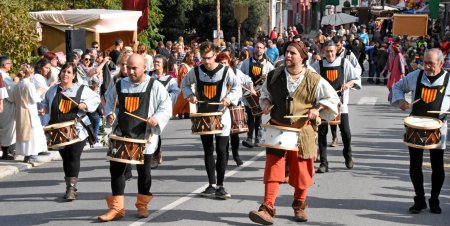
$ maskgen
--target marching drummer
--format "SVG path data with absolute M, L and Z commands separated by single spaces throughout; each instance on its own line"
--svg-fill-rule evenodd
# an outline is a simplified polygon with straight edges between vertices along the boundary
M 62 66 L 59 76 L 60 84 L 50 87 L 46 94 L 42 104 L 43 109 L 39 109 L 42 115 L 49 111 L 50 117 L 49 125 L 72 121 L 76 120 L 76 128 L 80 141 L 63 147 L 59 152 L 63 160 L 63 168 L 65 176 L 66 188 L 66 192 L 64 198 L 69 201 L 75 200 L 77 195 L 77 185 L 80 168 L 80 157 L 89 135 L 87 126 L 91 124 L 85 112 L 94 112 L 100 103 L 100 99 L 99 95 L 86 86 L 77 83 L 77 66 L 72 63 L 67 63 Z
M 256 89 L 260 88 L 266 78 L 267 74 L 275 68 L 264 56 L 266 48 L 264 42 L 257 42 L 255 46 L 254 51 L 253 57 L 244 60 L 240 68 L 243 73 L 249 75 L 252 80 L 254 85 Z M 249 128 L 247 135 L 247 139 L 242 142 L 243 145 L 249 148 L 251 148 L 258 144 L 259 142 L 258 138 L 260 125 L 262 120 L 261 115 L 253 115 L 250 106 L 246 106 L 247 119 L 247 123 Z M 255 141 L 253 144 L 253 133 L 255 136 Z
M 432 49 L 425 53 L 423 64 L 423 70 L 417 70 L 410 73 L 394 85 L 392 90 L 393 92 L 392 104 L 405 111 L 411 107 L 411 116 L 424 116 L 439 119 L 443 121 L 441 129 L 441 142 L 439 147 L 435 149 L 430 149 L 430 159 L 432 172 L 431 183 L 431 196 L 429 200 L 430 212 L 437 214 L 441 214 L 441 209 L 439 203 L 439 196 L 445 177 L 443 158 L 446 147 L 447 121 L 446 115 L 440 114 L 432 114 L 427 111 L 432 111 L 447 112 L 450 107 L 450 90 L 448 89 L 449 73 L 443 70 L 444 59 L 442 51 L 438 49 Z M 414 205 L 409 208 L 410 213 L 416 214 L 427 208 L 424 189 L 422 168 L 423 158 L 423 149 L 409 147 L 410 164 L 409 173 L 415 192 Z M 411 92 L 414 99 L 414 103 L 408 103 L 405 99 L 405 93 Z
M 337 91 L 341 99 L 341 122 L 339 126 L 341 132 L 343 144 L 343 156 L 344 154 L 346 168 L 351 169 L 353 168 L 354 164 L 352 156 L 351 143 L 351 135 L 348 112 L 349 90 L 350 88 L 357 89 L 361 89 L 361 78 L 349 60 L 336 55 L 337 51 L 336 43 L 330 40 L 323 44 L 322 49 L 325 59 L 315 62 L 311 67 L 318 72 L 324 79 L 330 83 L 333 88 Z M 320 157 L 320 165 L 316 173 L 324 173 L 328 172 L 327 147 L 327 141 L 328 125 L 320 125 L 318 131 L 318 142 Z
M 261 92 L 261 105 L 264 114 L 270 114 L 270 123 L 275 125 L 300 129 L 299 147 L 300 151 L 289 151 L 277 149 L 266 148 L 266 160 L 264 176 L 265 191 L 264 200 L 258 211 L 249 212 L 249 217 L 253 222 L 266 225 L 273 224 L 273 218 L 275 214 L 274 206 L 280 184 L 285 182 L 285 163 L 288 161 L 290 175 L 289 184 L 295 188 L 294 199 L 292 204 L 296 221 L 304 222 L 308 220 L 305 210 L 307 206 L 306 199 L 308 188 L 313 185 L 312 177 L 314 173 L 314 160 L 317 149 L 315 143 L 316 121 L 319 116 L 327 120 L 336 117 L 338 111 L 337 106 L 339 99 L 336 93 L 329 83 L 318 74 L 311 70 L 304 67 L 304 63 L 308 58 L 306 46 L 302 43 L 291 42 L 286 45 L 284 65 L 269 73 Z M 297 118 L 287 119 L 286 115 L 301 116 Z
M 253 83 L 249 76 L 245 74 L 241 71 L 235 67 L 231 67 L 235 75 L 240 86 L 248 90 L 252 93 L 257 94 L 254 90 Z M 238 166 L 242 165 L 243 163 L 239 155 L 239 134 L 232 134 L 234 133 L 230 134 L 230 140 L 233 158 Z M 215 60 L 225 66 L 230 66 L 231 60 L 228 54 L 222 52 L 222 53 L 218 54 Z M 242 99 L 242 92 L 239 92 L 239 100 L 237 106 L 243 106 Z M 227 145 L 227 157 L 228 155 L 228 149 L 229 145 Z
M 232 196 L 226 191 L 223 185 L 226 167 L 227 167 L 226 148 L 228 143 L 231 126 L 231 122 L 230 113 L 227 107 L 231 104 L 236 105 L 239 98 L 240 88 L 235 75 L 230 68 L 216 62 L 216 55 L 212 42 L 206 41 L 200 47 L 200 52 L 202 61 L 202 65 L 196 67 L 187 74 L 183 79 L 180 86 L 182 90 L 184 97 L 194 104 L 198 104 L 198 113 L 223 112 L 222 118 L 223 132 L 215 135 L 217 160 L 214 162 L 214 135 L 200 135 L 203 144 L 205 165 L 209 181 L 209 185 L 200 195 L 204 197 L 214 197 L 218 199 L 227 199 Z M 222 105 L 211 105 L 210 102 L 220 102 Z M 191 84 L 195 84 L 196 90 L 191 89 Z M 217 171 L 217 182 L 216 180 L 215 171 Z
M 127 71 L 128 77 L 122 78 L 108 94 L 106 98 L 106 108 L 107 122 L 110 124 L 114 122 L 113 129 L 115 127 L 114 134 L 121 137 L 134 139 L 149 140 L 144 151 L 144 164 L 136 165 L 138 176 L 138 189 L 137 200 L 135 204 L 138 210 L 138 217 L 143 218 L 148 217 L 147 205 L 153 197 L 150 192 L 151 182 L 151 167 L 152 154 L 156 149 L 159 137 L 170 118 L 172 113 L 172 105 L 169 94 L 162 84 L 157 82 L 145 73 L 146 68 L 144 56 L 136 54 L 132 54 L 127 61 Z M 112 196 L 105 197 L 107 204 L 110 209 L 106 214 L 98 217 L 100 221 L 109 221 L 119 219 L 125 215 L 124 203 L 125 175 L 126 163 L 110 161 L 110 165 Z M 117 117 L 113 111 L 116 98 L 118 99 L 118 106 L 119 112 Z M 147 120 L 145 121 L 138 120 L 137 116 Z M 118 120 L 115 121 L 116 116 Z

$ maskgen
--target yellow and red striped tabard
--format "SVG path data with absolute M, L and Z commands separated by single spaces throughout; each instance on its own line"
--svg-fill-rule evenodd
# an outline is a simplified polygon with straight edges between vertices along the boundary
M 262 72 L 262 68 L 258 66 L 254 65 L 253 67 L 252 65 L 252 73 L 253 75 L 258 77 L 260 76 Z
M 327 79 L 332 82 L 333 82 L 337 79 L 339 74 L 338 75 L 338 70 L 327 70 L 326 73 Z
M 428 104 L 434 102 L 436 98 L 436 95 L 438 91 L 437 88 L 431 88 L 423 87 L 422 90 L 421 94 L 421 98 L 424 102 Z
M 215 85 L 203 85 L 203 92 L 204 96 L 208 98 L 209 99 L 211 99 L 215 97 L 217 93 L 216 94 L 217 90 L 217 86 Z
M 136 111 L 139 107 L 139 97 L 131 97 L 127 96 L 126 98 L 125 96 L 125 108 L 129 113 Z
M 59 104 L 59 108 L 60 112 L 64 113 L 62 114 L 68 113 L 71 109 L 72 102 L 70 100 L 62 99 L 61 100 Z

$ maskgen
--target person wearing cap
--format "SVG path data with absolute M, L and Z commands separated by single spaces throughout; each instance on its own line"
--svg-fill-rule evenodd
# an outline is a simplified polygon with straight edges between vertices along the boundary
M 338 125 L 341 132 L 344 148 L 343 149 L 343 153 L 345 160 L 345 164 L 348 169 L 352 169 L 354 164 L 352 156 L 351 143 L 351 134 L 349 122 L 348 106 L 347 106 L 349 99 L 349 88 L 360 89 L 361 87 L 361 81 L 360 74 L 356 72 L 350 61 L 337 55 L 337 44 L 330 40 L 325 42 L 323 48 L 323 53 L 326 60 L 321 60 L 311 65 L 325 80 L 329 82 L 334 89 L 339 92 L 341 103 L 341 123 Z M 320 157 L 320 166 L 316 173 L 323 173 L 328 172 L 327 147 L 327 141 L 328 125 L 320 125 L 318 129 L 318 142 Z
M 276 62 L 279 56 L 279 52 L 278 49 L 274 43 L 270 40 L 268 40 L 267 43 L 266 54 L 272 62 Z
M 308 189 L 313 183 L 312 177 L 314 173 L 314 160 L 316 152 L 315 135 L 318 116 L 329 121 L 337 115 L 337 105 L 339 101 L 337 94 L 328 82 L 315 72 L 305 67 L 305 62 L 308 58 L 306 46 L 302 42 L 298 43 L 291 42 L 286 45 L 284 64 L 269 73 L 261 91 L 260 103 L 264 114 L 270 114 L 270 124 L 299 129 L 301 136 L 299 140 L 299 151 L 289 151 L 281 149 L 266 148 L 266 159 L 264 175 L 264 181 L 265 187 L 264 200 L 258 211 L 251 211 L 248 216 L 253 222 L 265 225 L 270 225 L 274 223 L 273 217 L 276 211 L 274 206 L 280 184 L 285 182 L 285 163 L 288 162 L 290 174 L 289 184 L 295 188 L 292 206 L 296 221 L 303 222 L 309 220 L 305 211 L 307 207 L 306 200 Z M 304 118 L 285 119 L 285 115 L 308 115 Z

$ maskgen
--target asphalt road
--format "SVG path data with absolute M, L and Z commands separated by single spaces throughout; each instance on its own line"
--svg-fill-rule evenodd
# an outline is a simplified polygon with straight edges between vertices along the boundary
M 407 114 L 389 106 L 386 100 L 387 90 L 382 86 L 366 85 L 362 91 L 351 91 L 350 119 L 355 167 L 352 171 L 345 168 L 341 145 L 329 150 L 330 173 L 314 175 L 314 184 L 309 191 L 308 200 L 309 221 L 303 225 L 450 225 L 450 181 L 446 179 L 440 198 L 443 214 L 437 215 L 425 211 L 418 215 L 411 215 L 407 211 L 411 204 L 414 195 L 408 172 L 408 152 L 401 139 L 404 132 L 403 119 Z M 241 146 L 240 153 L 245 163 L 242 167 L 236 167 L 234 161 L 230 159 L 224 186 L 233 198 L 225 201 L 203 198 L 196 195 L 208 184 L 203 162 L 203 152 L 201 142 L 198 136 L 191 135 L 189 120 L 171 120 L 163 135 L 163 164 L 157 169 L 152 171 L 152 191 L 154 198 L 149 205 L 150 217 L 140 220 L 135 217 L 136 211 L 134 205 L 137 188 L 137 178 L 127 182 L 125 202 L 127 215 L 119 221 L 104 223 L 104 225 L 140 225 L 147 224 L 170 225 L 253 225 L 247 216 L 249 211 L 258 209 L 264 194 L 262 179 L 264 167 L 265 155 L 263 148 L 249 149 Z M 97 224 L 97 217 L 105 212 L 107 208 L 103 198 L 110 193 L 109 163 L 105 159 L 106 149 L 87 149 L 82 156 L 82 165 L 78 190 L 78 200 L 71 202 L 64 202 L 62 196 L 65 190 L 62 168 L 62 161 L 55 161 L 0 179 L 0 225 L 86 225 Z M 275 219 L 276 225 L 295 225 L 292 207 L 293 188 L 285 184 L 281 186 L 276 204 L 277 214 Z M 425 165 L 424 170 L 427 195 L 430 190 L 430 168 Z M 137 172 L 133 169 L 133 174 L 137 177 Z

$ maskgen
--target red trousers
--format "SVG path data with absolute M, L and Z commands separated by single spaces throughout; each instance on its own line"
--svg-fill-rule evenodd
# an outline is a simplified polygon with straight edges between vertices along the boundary
M 314 159 L 302 159 L 298 157 L 298 152 L 290 151 L 286 151 L 285 156 L 279 156 L 271 154 L 266 154 L 266 160 L 264 176 L 265 190 L 264 203 L 265 203 L 273 208 L 275 203 L 279 187 L 279 184 L 285 182 L 285 174 L 286 160 L 288 161 L 289 169 L 289 184 L 295 188 L 294 199 L 304 201 L 306 200 L 307 190 L 313 183 L 312 178 L 314 174 Z

